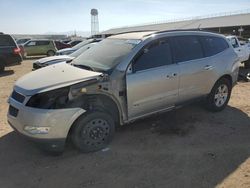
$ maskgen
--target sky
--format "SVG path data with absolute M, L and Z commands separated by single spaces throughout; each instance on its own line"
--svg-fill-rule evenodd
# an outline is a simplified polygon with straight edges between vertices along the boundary
M 99 12 L 99 27 L 101 31 L 116 27 L 135 25 L 160 21 L 206 15 L 227 12 L 250 9 L 250 0 L 237 0 L 235 1 L 223 0 L 159 0 L 0 0 L 0 32 L 15 34 L 35 34 L 58 33 L 63 33 L 76 30 L 77 31 L 91 31 L 91 25 L 90 10 L 95 7 Z

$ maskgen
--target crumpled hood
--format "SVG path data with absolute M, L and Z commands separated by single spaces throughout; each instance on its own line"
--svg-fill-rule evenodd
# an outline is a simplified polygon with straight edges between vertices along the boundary
M 75 58 L 67 55 L 63 55 L 61 56 L 54 56 L 42 58 L 34 62 L 38 62 L 40 64 L 49 63 L 47 62 L 54 61 L 68 61 L 73 59 Z
M 68 86 L 85 81 L 92 79 L 98 78 L 102 73 L 81 69 L 65 63 L 60 63 L 58 64 L 52 65 L 35 71 L 27 74 L 19 79 L 15 84 L 14 88 L 16 91 L 28 96 L 29 95 L 33 95 L 37 93 L 43 92 L 59 88 Z

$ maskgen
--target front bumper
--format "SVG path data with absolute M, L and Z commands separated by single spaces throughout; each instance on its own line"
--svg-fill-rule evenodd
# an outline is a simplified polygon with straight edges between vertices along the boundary
M 57 150 L 62 147 L 63 147 L 69 131 L 72 124 L 79 116 L 86 111 L 80 108 L 58 109 L 52 110 L 32 108 L 18 102 L 12 98 L 10 98 L 9 101 L 10 106 L 9 111 L 7 116 L 9 124 L 13 127 L 14 130 L 36 142 L 46 143 L 48 149 Z M 33 130 L 26 128 L 30 128 L 37 129 L 47 130 L 45 131 L 37 132 Z M 16 111 L 13 114 L 13 108 Z

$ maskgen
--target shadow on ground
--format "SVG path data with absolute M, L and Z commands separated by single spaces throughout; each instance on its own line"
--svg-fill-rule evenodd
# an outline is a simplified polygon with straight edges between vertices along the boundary
M 12 70 L 5 70 L 5 71 L 0 73 L 0 77 L 8 76 L 14 74 L 14 71 Z
M 250 120 L 248 115 L 236 108 L 229 107 L 220 113 L 210 113 L 206 111 L 198 105 L 192 105 L 179 110 L 150 118 L 125 126 L 119 129 L 112 144 L 104 151 L 87 154 L 82 154 L 76 151 L 69 145 L 63 155 L 58 157 L 53 157 L 46 155 L 16 133 L 12 132 L 0 138 L 0 181 L 2 187 L 71 187 L 114 187 L 118 188 L 123 187 L 133 188 L 180 187 L 188 187 L 192 188 L 197 187 L 214 187 L 222 181 L 238 168 L 250 155 L 250 141 L 249 137 L 250 133 Z

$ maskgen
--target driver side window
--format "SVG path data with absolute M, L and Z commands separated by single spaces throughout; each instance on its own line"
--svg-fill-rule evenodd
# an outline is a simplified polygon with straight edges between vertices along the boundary
M 134 73 L 135 72 L 149 69 L 158 67 L 172 64 L 172 57 L 170 45 L 170 41 L 167 39 L 162 39 L 155 41 L 144 48 L 139 54 L 135 60 L 132 65 L 132 69 Z
M 35 46 L 36 44 L 36 42 L 34 41 L 29 41 L 31 42 L 27 43 L 27 46 Z

